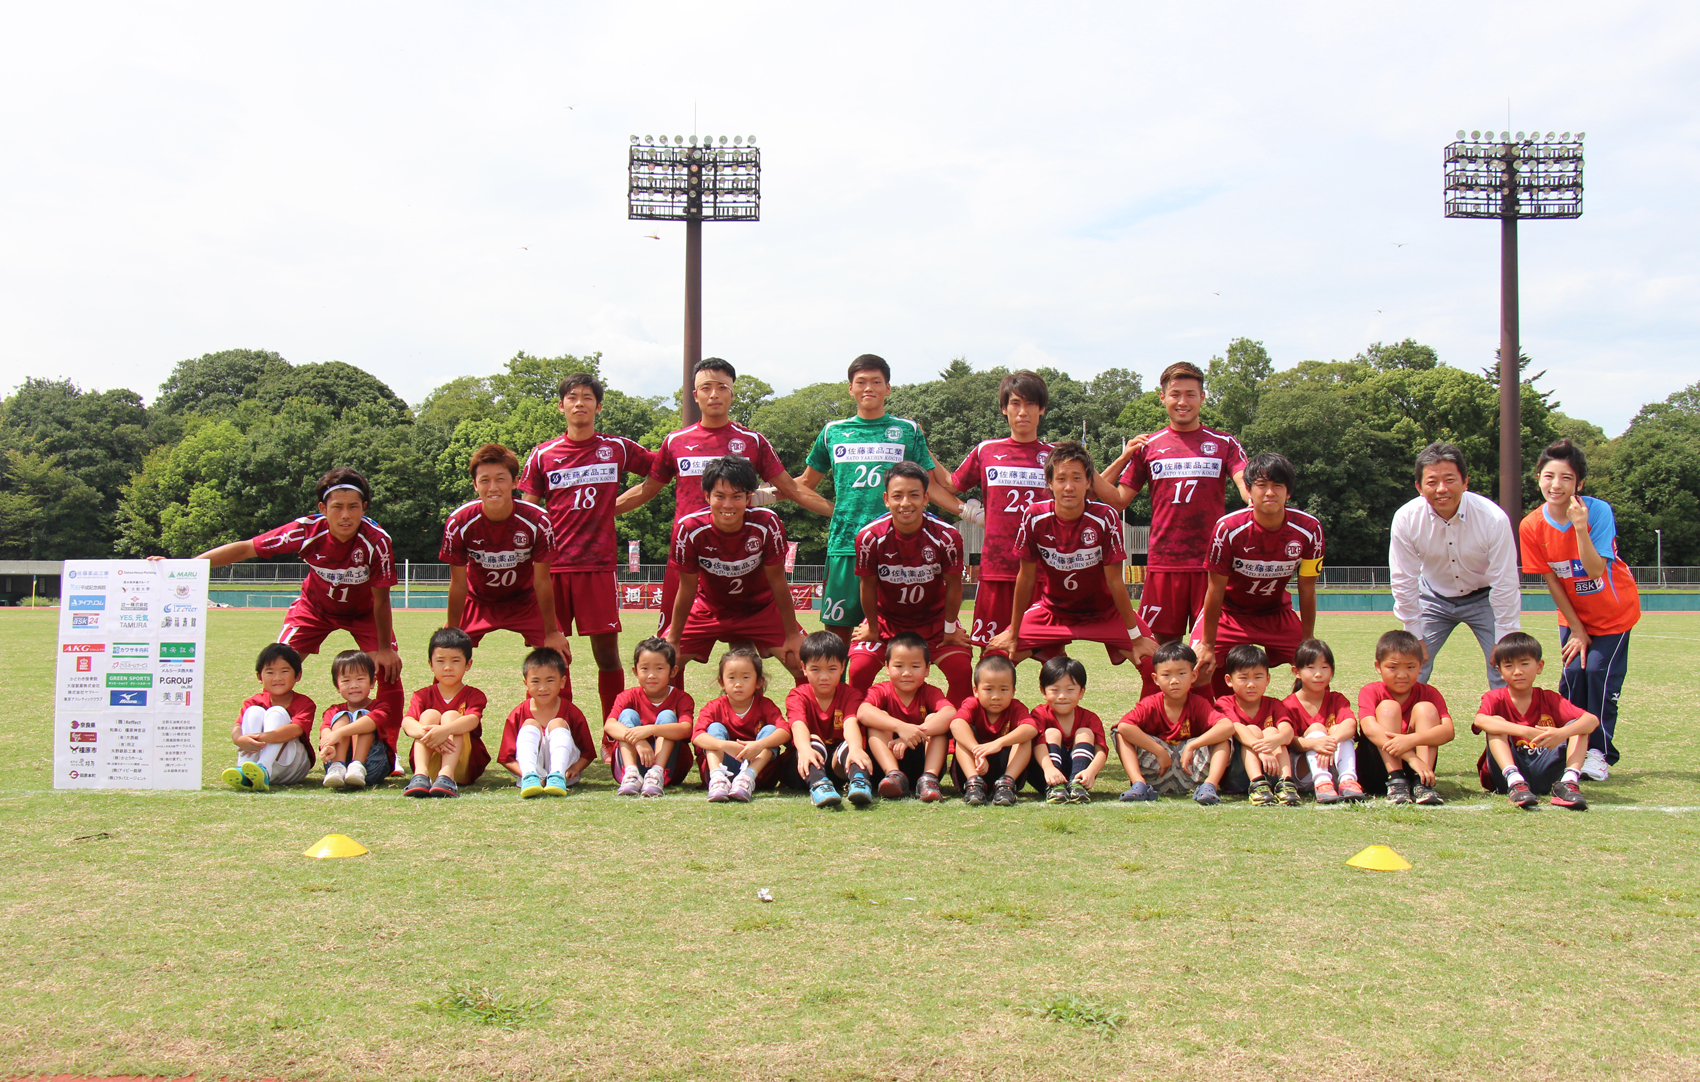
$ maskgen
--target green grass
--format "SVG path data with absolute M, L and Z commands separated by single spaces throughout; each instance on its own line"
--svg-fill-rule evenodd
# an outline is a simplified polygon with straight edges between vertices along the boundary
M 1520 813 L 1476 791 L 1477 742 L 1465 736 L 1440 754 L 1445 810 L 1195 807 L 1182 800 L 1135 808 L 1109 800 L 1124 778 L 1112 762 L 1093 807 L 878 804 L 864 812 L 817 813 L 801 796 L 760 796 L 751 806 L 709 806 L 695 788 L 650 803 L 615 799 L 605 767 L 566 800 L 522 802 L 494 770 L 456 802 L 404 801 L 394 789 L 339 795 L 312 787 L 259 796 L 212 787 L 229 754 L 230 714 L 253 685 L 251 658 L 276 629 L 279 612 L 213 613 L 204 790 L 187 794 L 50 791 L 53 612 L 0 612 L 0 697 L 13 711 L 0 727 L 0 934 L 8 948 L 0 968 L 0 1076 L 62 1073 L 302 1079 L 546 1079 L 1341 1078 L 1690 1078 L 1700 1075 L 1700 810 L 1700 785 L 1692 733 L 1700 702 L 1689 659 L 1700 642 L 1700 617 L 1650 614 L 1637 631 L 1619 733 L 1626 760 L 1609 783 L 1587 785 L 1594 811 Z M 1338 687 L 1355 695 L 1384 616 L 1323 613 L 1321 629 L 1342 660 Z M 519 693 L 519 641 L 497 635 L 478 653 L 472 678 L 504 713 Z M 1473 642 L 1454 641 L 1436 679 L 1460 716 L 1469 716 L 1484 680 Z M 1088 706 L 1118 716 L 1137 689 L 1091 649 Z M 1373 843 L 1390 844 L 1416 866 L 1405 873 L 1361 873 L 1343 861 Z M 353 835 L 371 855 L 340 861 L 305 860 L 300 850 L 332 831 Z M 404 657 L 416 668 L 432 615 L 402 614 Z M 595 701 L 588 643 L 575 640 L 580 705 Z M 324 658 L 310 659 L 304 688 L 323 704 L 330 690 Z M 709 698 L 708 669 L 692 666 L 690 690 Z M 1551 617 L 1533 617 L 1534 629 L 1556 654 Z M 628 646 L 651 618 L 631 613 Z

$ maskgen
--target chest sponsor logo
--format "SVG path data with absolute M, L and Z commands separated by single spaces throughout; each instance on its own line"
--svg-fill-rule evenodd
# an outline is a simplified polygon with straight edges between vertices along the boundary
M 69 611 L 74 612 L 95 612 L 104 611 L 106 607 L 106 598 L 102 596 L 95 596 L 91 597 L 73 597 L 69 599 Z
M 573 467 L 565 467 L 549 471 L 547 476 L 550 490 L 563 489 L 586 485 L 606 483 L 617 483 L 619 479 L 619 472 L 617 467 L 611 463 L 596 463 Z M 681 473 L 685 472 L 685 459 L 680 462 Z M 605 447 L 599 451 L 609 451 Z M 700 474 L 700 467 L 696 472 Z
M 1096 546 L 1081 548 L 1071 552 L 1064 552 L 1040 545 L 1040 552 L 1047 566 L 1059 572 L 1068 572 L 1084 570 L 1099 566 L 1102 559 L 1101 549 Z
M 1219 478 L 1221 471 L 1221 458 L 1188 457 L 1186 458 L 1167 458 L 1150 462 L 1148 468 L 1153 480 Z
M 341 569 L 316 567 L 312 569 L 321 580 L 331 586 L 352 586 L 364 584 L 370 580 L 370 569 L 362 563 L 357 566 Z M 362 553 L 356 552 L 357 563 Z
M 712 460 L 712 456 L 682 456 L 677 461 L 678 474 L 682 477 L 700 477 L 707 463 Z
M 723 578 L 743 578 L 759 568 L 761 563 L 759 555 L 736 561 L 730 561 L 704 556 L 699 558 L 698 563 L 702 570 Z
M 485 552 L 472 549 L 467 555 L 486 570 L 505 570 L 517 567 L 529 560 L 531 555 L 530 549 L 520 551 Z
M 986 484 L 990 487 L 1007 487 L 1044 489 L 1046 482 L 1043 468 L 996 466 L 985 469 Z
M 1296 572 L 1298 565 L 1298 560 L 1279 561 L 1273 560 L 1249 560 L 1236 557 L 1232 563 L 1233 571 L 1245 577 L 1257 579 L 1288 578 Z
M 905 448 L 900 444 L 882 443 L 843 443 L 835 445 L 833 451 L 835 461 L 843 463 L 883 463 L 894 464 L 904 460 Z
M 880 581 L 891 584 L 904 585 L 926 584 L 935 581 L 942 571 L 942 567 L 936 564 L 924 566 L 914 566 L 886 564 L 878 566 L 878 576 Z

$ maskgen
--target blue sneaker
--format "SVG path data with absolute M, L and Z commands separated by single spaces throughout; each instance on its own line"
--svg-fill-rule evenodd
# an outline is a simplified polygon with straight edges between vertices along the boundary
M 1119 800 L 1125 802 L 1139 802 L 1154 801 L 1158 799 L 1158 794 L 1150 785 L 1143 781 L 1135 781 L 1123 792 L 1119 796 Z
M 1206 780 L 1196 788 L 1193 794 L 1193 798 L 1196 803 L 1206 806 L 1219 804 L 1220 800 L 1216 786 Z
M 545 794 L 542 780 L 537 773 L 529 773 L 522 776 L 519 784 L 521 798 L 530 799 L 540 797 Z
M 553 772 L 547 775 L 543 789 L 543 795 L 551 797 L 563 797 L 567 795 L 567 785 L 564 774 L 557 772 Z
M 864 774 L 856 774 L 850 781 L 847 787 L 847 795 L 851 804 L 859 808 L 866 807 L 871 804 L 874 798 L 873 790 Z
M 828 778 L 823 777 L 810 787 L 810 798 L 814 807 L 837 807 L 841 805 L 842 799 L 836 788 Z

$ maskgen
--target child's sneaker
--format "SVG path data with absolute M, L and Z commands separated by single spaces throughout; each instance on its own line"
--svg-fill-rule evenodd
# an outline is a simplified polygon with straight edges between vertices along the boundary
M 1019 803 L 1014 782 L 1006 775 L 998 779 L 994 784 L 992 802 L 996 806 L 1013 806 Z
M 1525 780 L 1520 778 L 1509 785 L 1508 800 L 1512 805 L 1525 809 L 1534 809 L 1538 804 L 1538 795 L 1534 793 Z
M 543 795 L 550 797 L 565 797 L 567 793 L 567 784 L 564 774 L 557 772 L 551 772 L 545 779 L 542 791 Z
M 919 801 L 926 803 L 937 802 L 943 800 L 943 795 L 938 778 L 931 774 L 924 773 L 917 784 L 916 793 Z
M 1192 794 L 1192 799 L 1201 806 L 1212 806 L 1220 803 L 1220 797 L 1216 786 L 1208 781 L 1204 781 L 1199 784 Z
M 1334 804 L 1341 798 L 1339 792 L 1331 779 L 1319 776 L 1315 778 L 1313 787 L 1315 799 L 1318 804 Z
M 742 803 L 750 802 L 754 793 L 757 779 L 755 771 L 745 766 L 733 781 L 730 788 L 730 796 L 732 800 Z
M 981 806 L 987 802 L 987 788 L 985 778 L 981 776 L 974 776 L 967 779 L 964 794 L 965 802 L 971 806 Z
M 830 779 L 823 776 L 810 787 L 810 798 L 813 806 L 818 808 L 825 807 L 837 808 L 842 804 L 842 797 Z
M 1391 805 L 1402 805 L 1411 803 L 1411 791 L 1409 782 L 1402 774 L 1393 774 L 1388 777 L 1386 802 Z
M 251 783 L 241 769 L 233 766 L 225 768 L 220 776 L 223 782 L 234 789 L 243 790 L 251 788 Z
M 717 803 L 727 802 L 730 798 L 732 786 L 730 779 L 724 771 L 714 771 L 711 775 L 708 787 L 707 801 Z
M 352 762 L 346 765 L 345 774 L 345 790 L 363 790 L 367 784 L 367 775 L 363 763 L 357 762 Z
M 1124 802 L 1141 802 L 1154 801 L 1158 799 L 1158 793 L 1147 783 L 1143 781 L 1136 781 L 1131 783 L 1129 787 L 1119 795 L 1118 800 Z
M 415 773 L 403 791 L 404 796 L 416 798 L 422 798 L 430 796 L 431 779 L 422 774 Z
M 615 791 L 615 796 L 635 796 L 639 795 L 643 785 L 643 773 L 638 766 L 633 765 L 626 767 L 620 784 Z
M 1048 787 L 1045 798 L 1045 803 L 1053 805 L 1063 805 L 1071 802 L 1071 792 L 1069 783 L 1065 782 Z
M 1260 776 L 1250 782 L 1248 795 L 1250 804 L 1254 806 L 1273 806 L 1278 799 L 1267 777 Z
M 1365 799 L 1365 794 L 1363 788 L 1356 778 L 1348 777 L 1340 779 L 1339 786 L 1339 796 L 1341 801 L 1355 803 Z
M 342 789 L 346 783 L 346 764 L 339 762 L 334 762 L 326 766 L 322 784 L 325 788 Z
M 847 787 L 847 797 L 852 805 L 859 808 L 865 808 L 873 802 L 874 795 L 873 790 L 865 774 L 859 773 L 853 775 Z
M 1419 782 L 1414 785 L 1413 797 L 1415 804 L 1423 806 L 1441 806 L 1446 802 L 1432 786 Z
M 1069 803 L 1080 804 L 1090 804 L 1092 800 L 1091 789 L 1084 783 L 1077 780 L 1069 785 Z
M 542 780 L 536 773 L 527 773 L 519 781 L 520 795 L 523 799 L 535 799 L 545 794 Z
M 458 786 L 452 777 L 445 775 L 439 775 L 432 784 L 428 795 L 433 798 L 458 798 Z
M 890 771 L 880 782 L 878 787 L 879 795 L 884 799 L 904 799 L 908 794 L 908 784 L 907 777 L 900 771 Z
M 664 796 L 664 788 L 665 776 L 663 767 L 656 765 L 645 773 L 640 794 L 642 798 L 659 798 Z
M 1301 805 L 1301 796 L 1295 782 L 1292 778 L 1282 777 L 1276 784 L 1276 794 L 1279 801 L 1283 806 L 1293 807 Z
M 269 791 L 270 787 L 269 771 L 259 763 L 253 762 L 244 762 L 241 767 L 241 771 L 253 789 L 263 792 Z
M 1577 783 L 1561 780 L 1553 786 L 1551 793 L 1551 802 L 1553 806 L 1566 808 L 1577 811 L 1585 811 L 1589 807 Z

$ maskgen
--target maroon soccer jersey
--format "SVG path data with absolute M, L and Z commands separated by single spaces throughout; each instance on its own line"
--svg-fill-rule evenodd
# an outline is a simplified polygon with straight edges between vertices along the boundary
M 562 436 L 539 445 L 528 455 L 518 479 L 518 489 L 544 500 L 554 537 L 552 570 L 564 572 L 616 571 L 617 548 L 614 506 L 626 474 L 648 475 L 654 464 L 654 453 L 623 437 L 595 433 L 590 439 L 578 441 Z
M 931 641 L 942 628 L 946 592 L 950 585 L 961 581 L 964 546 L 957 529 L 928 514 L 914 534 L 906 536 L 900 532 L 889 513 L 868 524 L 856 536 L 855 572 L 859 577 L 875 579 L 879 622 L 878 637 L 885 641 L 902 632 L 914 631 Z
M 1410 729 L 1412 711 L 1417 704 L 1423 702 L 1432 703 L 1443 721 L 1450 717 L 1443 695 L 1431 685 L 1416 683 L 1401 707 L 1401 735 Z M 1393 700 L 1394 696 L 1383 681 L 1377 680 L 1365 685 L 1359 692 L 1358 715 L 1360 719 L 1374 717 L 1378 706 L 1381 702 Z
M 1093 732 L 1098 747 L 1107 747 L 1107 739 L 1101 719 L 1093 712 L 1077 706 L 1074 713 L 1074 727 L 1062 734 L 1062 747 L 1072 746 L 1081 730 Z M 1048 746 L 1045 736 L 1047 728 L 1062 729 L 1053 710 L 1048 704 L 1040 704 L 1031 711 L 1030 720 L 1038 729 L 1037 742 Z
M 1020 558 L 1016 550 L 1016 539 L 1023 514 L 1036 503 L 1051 499 L 1044 469 L 1053 445 L 1039 440 L 1023 443 L 1008 437 L 984 441 L 976 446 L 952 475 L 952 483 L 959 492 L 980 488 L 986 520 L 980 567 L 980 581 L 1014 581 L 1019 571 Z
M 908 706 L 904 706 L 894 685 L 886 680 L 869 687 L 864 697 L 865 702 L 905 723 L 919 725 L 925 721 L 928 715 L 935 713 L 947 702 L 943 692 L 929 683 L 923 683 Z
M 761 729 L 769 725 L 785 727 L 785 719 L 776 705 L 764 695 L 758 695 L 741 718 L 733 709 L 728 698 L 723 695 L 706 704 L 696 718 L 692 733 L 693 738 L 705 734 L 709 726 L 717 722 L 725 726 L 729 734 L 728 739 L 743 742 L 755 741 Z
M 1537 728 L 1559 728 L 1583 716 L 1587 712 L 1551 690 L 1537 688 L 1531 689 L 1532 696 L 1529 711 L 1519 712 L 1514 705 L 1509 687 L 1489 690 L 1482 698 L 1478 713 L 1500 718 L 1512 723 Z M 1518 737 L 1512 741 L 1515 745 L 1526 748 L 1532 746 L 1526 738 Z M 1478 734 L 1482 731 L 1472 722 L 1471 731 Z
M 1292 725 L 1294 720 L 1284 705 L 1278 700 L 1266 695 L 1261 698 L 1255 712 L 1247 712 L 1241 705 L 1237 697 L 1230 693 L 1217 699 L 1215 706 L 1218 716 L 1225 716 L 1235 723 L 1263 729 L 1275 729 L 1282 721 Z
M 1013 698 L 1005 710 L 994 722 L 976 696 L 970 695 L 959 704 L 955 720 L 962 720 L 969 723 L 977 743 L 997 739 L 1022 724 L 1038 727 L 1025 705 Z
M 257 555 L 266 558 L 298 554 L 310 570 L 302 583 L 301 598 L 314 609 L 333 617 L 365 616 L 374 610 L 373 589 L 393 586 L 397 582 L 390 536 L 370 518 L 363 519 L 348 542 L 339 542 L 332 536 L 325 516 L 315 514 L 298 519 L 252 538 Z
M 290 721 L 300 727 L 301 733 L 298 739 L 309 755 L 310 760 L 316 758 L 315 750 L 310 738 L 316 706 L 312 699 L 299 692 L 295 692 L 289 705 L 285 708 L 290 716 Z M 262 691 L 247 698 L 241 705 L 237 714 L 238 722 L 250 706 L 259 706 L 263 709 L 270 709 L 273 705 L 270 693 Z
M 453 566 L 466 566 L 469 596 L 489 605 L 521 598 L 533 592 L 534 563 L 548 560 L 554 547 L 550 516 L 542 507 L 516 500 L 510 517 L 495 521 L 486 515 L 481 501 L 475 500 L 454 509 L 446 522 L 438 559 Z
M 1144 696 L 1123 718 L 1121 722 L 1131 724 L 1157 739 L 1173 744 L 1197 737 L 1205 733 L 1225 715 L 1207 696 L 1195 693 L 1187 694 L 1179 719 L 1171 719 L 1165 704 L 1165 696 L 1160 693 Z
M 445 700 L 438 685 L 434 682 L 416 691 L 411 698 L 407 716 L 418 720 L 423 712 L 433 710 L 443 713 L 452 710 L 464 714 L 477 712 L 481 722 L 473 731 L 474 740 L 482 733 L 482 717 L 488 704 L 485 693 L 473 686 L 464 684 L 451 700 Z
M 324 709 L 321 721 L 321 740 L 330 733 L 337 716 L 347 711 L 364 708 L 373 722 L 375 736 L 386 744 L 393 753 L 398 748 L 401 719 L 395 707 L 400 705 L 399 693 L 391 703 L 377 698 L 368 702 L 368 706 L 351 708 L 346 702 L 339 702 Z
M 792 723 L 803 722 L 811 735 L 829 747 L 843 740 L 844 719 L 854 716 L 864 697 L 862 692 L 847 684 L 838 684 L 829 709 L 822 711 L 812 687 L 806 683 L 793 688 L 787 695 L 785 702 L 786 719 Z
M 1242 471 L 1248 461 L 1240 444 L 1233 436 L 1203 426 L 1184 433 L 1167 427 L 1153 435 L 1144 447 L 1134 453 L 1119 481 L 1136 492 L 1150 484 L 1152 515 L 1148 557 L 1150 570 L 1191 571 L 1204 569 L 1213 526 L 1224 513 L 1227 487 L 1235 473 Z
M 746 511 L 744 524 L 736 533 L 723 533 L 713 524 L 712 513 L 706 510 L 685 517 L 676 526 L 672 557 L 684 573 L 698 574 L 698 597 L 710 611 L 723 620 L 753 616 L 775 605 L 764 567 L 783 566 L 787 545 L 783 527 L 776 514 L 766 508 L 751 508 Z
M 701 474 L 708 462 L 728 455 L 739 455 L 749 460 L 763 479 L 770 480 L 786 471 L 765 436 L 731 422 L 718 428 L 706 428 L 699 422 L 668 435 L 654 456 L 649 476 L 662 482 L 677 479 L 676 492 L 675 537 L 680 523 L 687 517 L 708 507 L 707 498 L 701 487 Z
M 1324 554 L 1324 541 L 1320 524 L 1313 516 L 1289 507 L 1282 525 L 1272 531 L 1256 523 L 1253 510 L 1247 507 L 1219 519 L 1211 541 L 1207 570 L 1228 576 L 1223 609 L 1244 614 L 1268 613 L 1293 607 L 1286 586 L 1305 564 L 1311 572 L 1319 571 Z
M 517 735 L 526 722 L 536 718 L 532 701 L 528 695 L 510 713 L 505 720 L 496 760 L 498 764 L 517 763 Z M 564 699 L 559 703 L 561 708 L 556 715 L 566 722 L 568 731 L 581 756 L 581 761 L 596 762 L 596 749 L 587 720 L 581 710 L 569 701 Z M 550 718 L 537 719 L 546 724 Z
M 1287 709 L 1296 734 L 1302 736 L 1310 726 L 1319 724 L 1329 729 L 1343 721 L 1356 721 L 1356 716 L 1352 711 L 1350 701 L 1341 693 L 1330 690 L 1325 695 L 1320 709 L 1313 715 L 1300 700 L 1297 691 L 1282 701 Z
M 1066 620 L 1085 623 L 1117 616 L 1118 610 L 1106 587 L 1104 566 L 1125 561 L 1120 515 L 1104 503 L 1087 500 L 1082 516 L 1069 522 L 1056 513 L 1054 501 L 1037 502 L 1024 513 L 1017 535 L 1016 550 L 1020 559 L 1037 563 L 1036 600 Z

